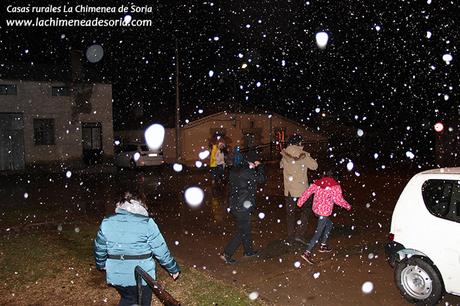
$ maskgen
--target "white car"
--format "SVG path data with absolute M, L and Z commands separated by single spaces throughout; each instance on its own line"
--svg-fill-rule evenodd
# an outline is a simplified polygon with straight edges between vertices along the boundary
M 390 242 L 386 247 L 386 252 L 389 262 L 395 269 L 395 282 L 401 293 L 409 302 L 430 305 L 436 304 L 445 293 L 460 295 L 460 168 L 445 168 L 425 171 L 417 174 L 409 181 L 400 196 L 394 209 L 391 223 L 390 236 Z
M 120 168 L 127 167 L 134 169 L 138 167 L 153 166 L 159 166 L 164 165 L 163 152 L 159 151 L 151 151 L 146 144 L 126 143 L 128 144 L 123 144 L 116 148 L 116 152 L 114 160 L 116 166 Z

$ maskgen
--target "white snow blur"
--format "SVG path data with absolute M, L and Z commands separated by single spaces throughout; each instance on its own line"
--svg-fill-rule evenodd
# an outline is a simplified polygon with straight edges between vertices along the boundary
M 199 206 L 203 201 L 204 197 L 204 193 L 202 189 L 198 187 L 191 187 L 187 188 L 184 195 L 186 201 L 190 206 L 195 207 Z
M 352 161 L 350 160 L 347 164 L 346 166 L 348 171 L 352 171 L 354 167 L 354 165 Z
M 181 172 L 183 169 L 183 165 L 178 163 L 174 163 L 173 168 L 174 171 L 177 172 Z
M 210 154 L 209 150 L 205 150 L 199 153 L 199 158 L 202 160 L 206 159 L 209 155 Z
M 97 44 L 94 44 L 87 48 L 86 52 L 86 56 L 89 62 L 94 63 L 99 62 L 102 58 L 104 54 L 103 47 Z
M 259 297 L 259 293 L 255 291 L 253 293 L 252 291 L 249 295 L 249 299 L 251 300 L 255 300 Z
M 447 65 L 451 63 L 450 62 L 453 60 L 453 56 L 450 54 L 444 54 L 442 57 L 443 61 L 445 61 Z
M 372 292 L 374 287 L 373 283 L 369 281 L 365 281 L 367 282 L 363 283 L 362 287 L 362 291 L 364 294 L 368 294 Z
M 155 151 L 160 149 L 163 143 L 165 134 L 165 130 L 163 126 L 159 124 L 153 124 L 146 129 L 144 135 L 146 142 L 150 150 L 151 150 Z
M 325 32 L 318 32 L 315 37 L 316 37 L 316 41 L 317 45 L 320 49 L 324 49 L 327 45 L 328 41 L 329 38 L 327 33 Z

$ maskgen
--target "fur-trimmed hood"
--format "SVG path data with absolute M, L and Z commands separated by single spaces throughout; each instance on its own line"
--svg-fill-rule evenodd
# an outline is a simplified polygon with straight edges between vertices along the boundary
M 286 158 L 289 158 L 294 160 L 298 160 L 304 158 L 308 155 L 310 154 L 304 151 L 302 146 L 294 145 L 289 145 L 289 146 L 281 151 L 281 155 Z
M 138 201 L 132 199 L 129 201 L 121 202 L 117 203 L 117 204 L 115 211 L 117 214 L 121 208 L 122 209 L 125 210 L 134 214 L 140 214 L 138 215 L 148 216 L 148 212 L 146 208 Z

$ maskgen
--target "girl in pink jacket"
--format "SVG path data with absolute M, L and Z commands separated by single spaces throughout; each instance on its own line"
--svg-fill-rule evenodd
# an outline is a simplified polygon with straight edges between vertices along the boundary
M 306 251 L 300 256 L 310 264 L 314 264 L 311 251 L 318 242 L 321 242 L 319 252 L 328 252 L 332 251 L 327 245 L 327 240 L 334 223 L 329 218 L 333 210 L 334 203 L 350 211 L 351 207 L 350 204 L 343 199 L 341 186 L 336 180 L 331 177 L 326 176 L 313 182 L 303 193 L 296 204 L 300 207 L 302 207 L 309 197 L 314 194 L 314 197 L 312 207 L 313 212 L 318 216 L 318 220 L 317 227 L 313 236 L 307 245 Z

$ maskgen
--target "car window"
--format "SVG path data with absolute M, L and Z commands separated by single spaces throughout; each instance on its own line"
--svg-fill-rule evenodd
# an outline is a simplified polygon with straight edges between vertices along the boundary
M 131 145 L 130 144 L 122 146 L 121 151 L 123 152 L 138 151 L 137 146 L 138 145 Z
M 425 182 L 422 187 L 422 193 L 424 202 L 430 213 L 438 217 L 458 222 L 460 222 L 460 181 L 456 180 L 438 180 L 432 179 Z

